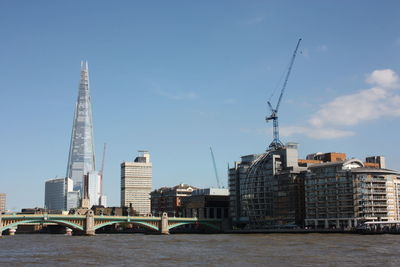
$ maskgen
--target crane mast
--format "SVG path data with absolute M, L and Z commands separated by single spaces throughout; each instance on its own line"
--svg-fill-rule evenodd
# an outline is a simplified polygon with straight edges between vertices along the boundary
M 218 189 L 219 188 L 221 188 L 218 174 L 214 155 L 212 148 L 210 146 L 210 150 L 213 163 L 214 170 L 217 182 Z
M 100 173 L 100 194 L 103 195 L 103 179 L 104 167 L 105 157 L 107 145 L 105 142 L 104 145 L 103 152 L 102 161 Z
M 278 112 L 288 80 L 295 60 L 300 43 L 302 39 L 300 38 L 298 41 L 290 62 L 285 78 L 276 107 L 274 109 L 270 101 L 267 102 L 269 107 L 271 111 L 271 115 L 267 117 L 266 116 L 266 121 L 272 120 L 273 122 L 273 140 L 269 147 L 270 150 L 275 150 L 283 147 L 284 146 L 282 142 L 280 141 L 279 136 Z

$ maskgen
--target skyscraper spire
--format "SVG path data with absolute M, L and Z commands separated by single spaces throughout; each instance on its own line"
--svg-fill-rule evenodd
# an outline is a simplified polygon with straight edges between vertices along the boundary
M 87 61 L 81 61 L 81 69 L 79 90 L 74 116 L 73 124 L 70 147 L 67 169 L 67 176 L 73 180 L 74 184 L 74 190 L 82 192 L 83 182 L 83 178 L 87 173 L 95 170 L 95 155 L 93 135 L 92 110 L 91 103 L 89 82 L 88 65 Z

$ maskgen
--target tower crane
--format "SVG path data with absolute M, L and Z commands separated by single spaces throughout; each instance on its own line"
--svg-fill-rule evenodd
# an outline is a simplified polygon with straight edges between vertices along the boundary
M 221 188 L 218 174 L 214 155 L 212 148 L 210 146 L 210 150 L 213 163 L 214 170 L 217 182 L 218 189 L 219 188 Z
M 274 109 L 270 101 L 267 102 L 269 107 L 271 111 L 271 115 L 265 118 L 267 122 L 271 120 L 273 121 L 273 140 L 269 147 L 270 150 L 275 150 L 283 147 L 284 146 L 282 142 L 280 141 L 279 136 L 279 135 L 278 113 L 280 105 L 290 74 L 296 57 L 299 46 L 302 39 L 300 38 L 298 41 L 290 62 L 285 78 L 276 107 Z
M 103 154 L 102 159 L 102 163 L 100 173 L 100 194 L 103 195 L 103 179 L 104 167 L 105 157 L 107 145 L 108 144 L 104 143 Z

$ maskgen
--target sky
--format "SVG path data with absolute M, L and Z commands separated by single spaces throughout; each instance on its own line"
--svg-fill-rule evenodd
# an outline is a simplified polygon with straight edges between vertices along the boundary
M 389 169 L 400 170 L 399 134 L 400 130 L 400 36 L 399 1 L 234 1 L 93 1 L 20 1 L 2 0 L 0 4 L 0 125 L 0 192 L 7 192 L 7 208 L 12 210 L 44 206 L 44 185 L 46 180 L 65 176 L 74 109 L 79 83 L 80 60 L 89 61 L 97 168 L 101 166 L 103 144 L 107 143 L 104 172 L 104 188 L 110 206 L 118 206 L 120 202 L 120 163 L 134 160 L 138 150 L 150 150 L 153 167 L 153 188 L 184 183 L 199 187 L 217 186 L 209 146 L 213 149 L 219 175 L 223 185 L 227 187 L 227 167 L 244 155 L 264 152 L 272 140 L 272 123 L 265 123 L 265 117 L 269 115 L 268 100 L 275 104 L 292 54 L 298 39 L 302 41 L 279 111 L 281 142 L 298 142 L 300 157 L 316 152 L 344 152 L 350 157 L 363 159 L 367 156 L 384 155 Z

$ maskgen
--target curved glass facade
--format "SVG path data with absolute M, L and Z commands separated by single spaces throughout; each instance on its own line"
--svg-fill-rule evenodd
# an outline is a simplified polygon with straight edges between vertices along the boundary
M 304 199 L 303 175 L 300 175 L 300 169 L 297 163 L 297 147 L 286 147 L 281 149 L 267 152 L 261 155 L 253 162 L 248 171 L 246 178 L 243 182 L 240 197 L 242 205 L 242 215 L 247 217 L 249 221 L 249 227 L 253 229 L 270 228 L 287 225 L 302 224 L 304 217 L 304 201 L 301 200 Z

